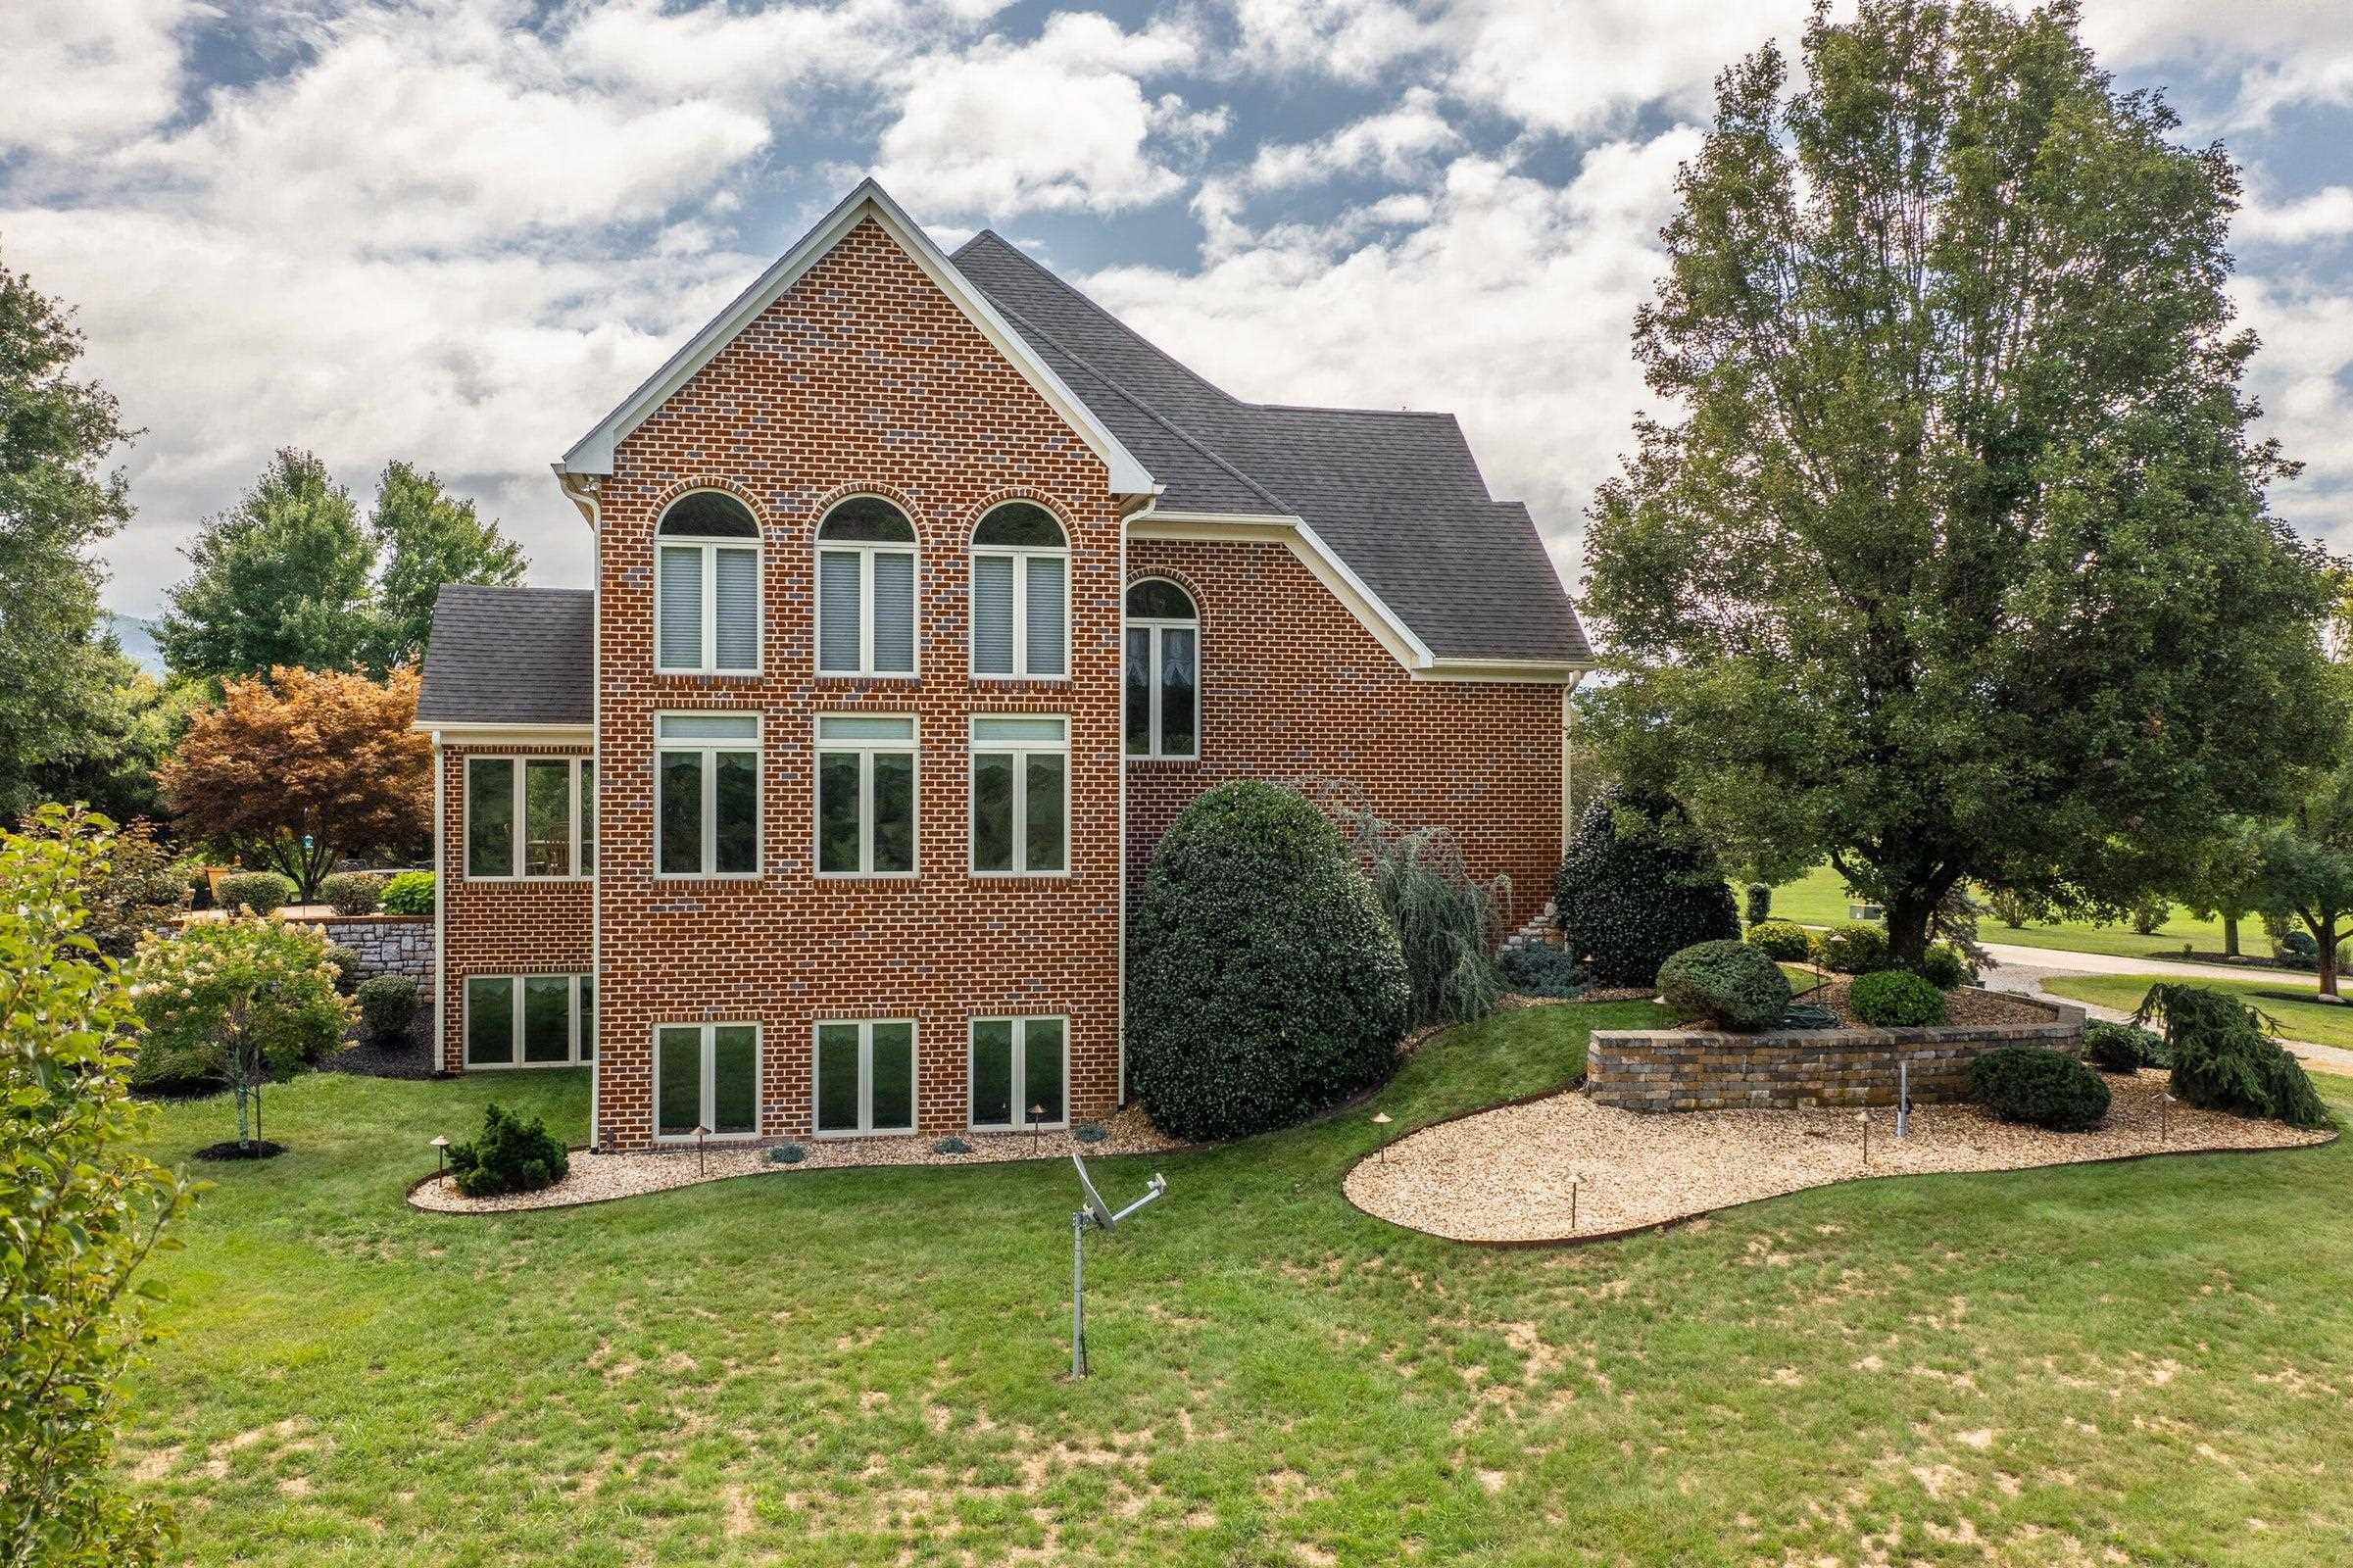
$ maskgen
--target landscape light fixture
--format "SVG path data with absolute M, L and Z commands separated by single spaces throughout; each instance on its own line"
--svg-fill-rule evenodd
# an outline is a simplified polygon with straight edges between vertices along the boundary
M 1578 1210 L 1581 1177 L 1573 1174 L 1571 1178 L 1571 1206 L 1570 1227 L 1573 1235 L 1579 1230 Z
M 699 1124 L 692 1130 L 697 1141 L 698 1166 L 698 1177 L 706 1174 L 706 1141 L 711 1129 L 704 1125 Z
M 1869 1155 L 1869 1116 L 1867 1108 L 1857 1111 L 1857 1118 L 1861 1131 L 1861 1152 L 1862 1163 L 1867 1166 Z
M 446 1176 L 446 1152 L 450 1145 L 450 1140 L 444 1135 L 437 1135 L 428 1142 L 436 1151 L 438 1176 Z
M 1164 1176 L 1154 1173 L 1144 1195 L 1124 1208 L 1114 1212 L 1104 1202 L 1092 1182 L 1081 1155 L 1074 1150 L 1071 1155 L 1081 1186 L 1084 1206 L 1072 1213 L 1073 1256 L 1072 1380 L 1089 1376 L 1084 1327 L 1084 1298 L 1083 1270 L 1085 1234 L 1091 1225 L 1108 1232 L 1130 1216 L 1164 1194 L 1166 1187 Z
M 1038 1102 L 1030 1106 L 1030 1119 L 1033 1132 L 1033 1151 L 1037 1148 L 1042 1135 L 1046 1112 L 1043 1102 Z
M 1374 1126 L 1384 1128 L 1391 1124 L 1393 1119 L 1386 1112 L 1377 1112 L 1371 1119 Z M 1384 1134 L 1379 1147 L 1379 1162 L 1385 1166 L 1389 1142 Z
M 1908 1088 L 1908 1058 L 1898 1058 L 1898 1096 L 1894 1134 L 1899 1141 L 1908 1138 L 1910 1106 Z
M 2170 1106 L 2175 1101 L 2175 1096 L 2169 1091 L 2161 1093 L 2160 1111 L 2160 1143 L 2170 1143 Z

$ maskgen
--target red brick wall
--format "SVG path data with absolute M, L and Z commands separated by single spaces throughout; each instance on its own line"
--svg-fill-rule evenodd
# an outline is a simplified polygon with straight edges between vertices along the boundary
M 1379 815 L 1398 826 L 1444 825 L 1454 830 L 1476 874 L 1513 880 L 1508 924 L 1514 928 L 1544 906 L 1558 863 L 1561 829 L 1561 699 L 1558 685 L 1415 681 L 1283 544 L 1136 540 L 1129 547 L 1129 577 L 1167 577 L 1192 591 L 1201 618 L 1201 761 L 1139 760 L 1129 763 L 1129 842 L 1135 885 L 1165 828 L 1198 794 L 1230 777 L 1256 776 L 1308 789 L 1335 782 L 1360 787 Z
M 587 973 L 591 968 L 591 883 L 569 880 L 473 881 L 465 877 L 465 775 L 467 757 L 586 757 L 588 748 L 488 746 L 475 748 L 443 747 L 440 896 L 443 902 L 443 1005 L 437 1022 L 445 1070 L 463 1070 L 466 978 L 474 974 Z
M 763 1025 L 762 1134 L 808 1135 L 812 1023 L 822 1018 L 915 1016 L 919 1131 L 930 1136 L 965 1127 L 967 1022 L 975 1016 L 1052 1013 L 1069 1016 L 1071 1116 L 1106 1113 L 1117 1099 L 1118 535 L 1104 466 L 875 224 L 860 225 L 620 446 L 604 493 L 601 662 L 602 829 L 601 1132 L 625 1148 L 651 1139 L 651 1032 L 665 1022 L 756 1021 Z M 652 529 L 665 503 L 689 488 L 715 483 L 750 505 L 763 530 L 763 673 L 754 677 L 662 677 L 652 667 Z M 703 707 L 758 710 L 763 717 L 762 874 L 755 881 L 658 881 L 652 876 L 653 719 L 659 710 Z M 829 501 L 861 490 L 895 499 L 918 529 L 919 679 L 823 680 L 814 675 L 814 528 Z M 1071 680 L 978 682 L 967 677 L 966 550 L 971 529 L 991 504 L 1020 495 L 1049 506 L 1071 534 Z M 918 878 L 850 882 L 813 878 L 811 737 L 817 712 L 863 710 L 918 716 Z M 1052 711 L 1071 718 L 1069 878 L 1005 882 L 967 875 L 967 719 L 979 711 Z

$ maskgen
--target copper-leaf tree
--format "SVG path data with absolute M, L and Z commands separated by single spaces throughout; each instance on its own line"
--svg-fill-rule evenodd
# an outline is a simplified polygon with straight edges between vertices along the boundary
M 409 853 L 428 837 L 430 810 L 430 746 L 425 736 L 413 731 L 419 679 L 413 669 L 397 669 L 382 683 L 364 674 L 275 666 L 267 678 L 229 679 L 219 707 L 201 710 L 160 775 L 181 832 L 215 842 L 291 878 L 303 903 L 314 901 L 319 881 L 342 857 Z

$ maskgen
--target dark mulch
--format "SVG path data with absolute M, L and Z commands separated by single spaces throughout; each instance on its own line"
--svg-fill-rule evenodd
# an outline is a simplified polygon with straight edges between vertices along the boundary
M 320 1061 L 319 1070 L 401 1080 L 425 1080 L 441 1076 L 432 1047 L 434 1032 L 431 1004 L 422 1004 L 408 1035 L 380 1043 L 360 1039 L 347 1049 Z
M 275 1157 L 287 1152 L 287 1147 L 272 1141 L 259 1140 L 243 1145 L 230 1140 L 199 1148 L 194 1153 L 195 1159 L 209 1161 L 259 1160 Z

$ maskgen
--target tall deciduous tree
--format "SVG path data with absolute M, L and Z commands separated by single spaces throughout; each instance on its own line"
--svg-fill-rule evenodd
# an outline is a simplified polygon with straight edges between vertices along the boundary
M 280 450 L 256 484 L 236 506 L 206 520 L 196 541 L 185 551 L 195 570 L 173 589 L 157 639 L 174 675 L 216 682 L 283 665 L 324 670 L 356 667 L 372 652 L 376 636 L 369 579 L 375 553 L 347 489 L 334 483 L 317 456 L 290 448 Z
M 2283 760 L 2315 748 L 2336 723 L 2315 629 L 2331 597 L 2323 556 L 2267 512 L 2265 486 L 2293 467 L 2248 429 L 2259 412 L 2238 386 L 2255 338 L 2231 328 L 2225 237 L 2239 182 L 2223 151 L 2174 146 L 2175 115 L 2155 96 L 2118 93 L 2078 40 L 2076 7 L 1866 0 L 1849 25 L 1817 9 L 1803 40 L 1805 79 L 1791 90 L 1783 54 L 1768 46 L 1719 78 L 1717 124 L 1680 178 L 1681 209 L 1664 232 L 1671 270 L 1637 321 L 1636 344 L 1651 387 L 1686 410 L 1680 422 L 1643 421 L 1638 452 L 1593 509 L 1590 606 L 1623 676 L 1596 704 L 1634 774 L 1669 783 L 1735 860 L 1791 872 L 1823 857 L 1887 911 L 1894 954 L 1917 961 L 1938 901 L 1966 879 L 2111 910 L 2152 884 L 2226 812 L 2277 806 Z
M 363 674 L 278 666 L 264 678 L 230 679 L 219 706 L 196 713 L 179 748 L 162 769 L 161 778 L 181 830 L 225 845 L 289 876 L 305 903 L 315 899 L 319 879 L 346 854 L 406 853 L 426 838 L 430 812 L 430 748 L 426 737 L 412 731 L 418 685 L 417 672 L 404 667 L 380 684 Z
M 379 641 L 373 663 L 379 669 L 421 662 L 435 598 L 443 584 L 454 582 L 506 586 L 520 582 L 528 563 L 519 548 L 502 534 L 495 519 L 480 519 L 472 501 L 449 496 L 434 473 L 395 461 L 383 471 L 368 527 L 382 558 L 376 608 Z

